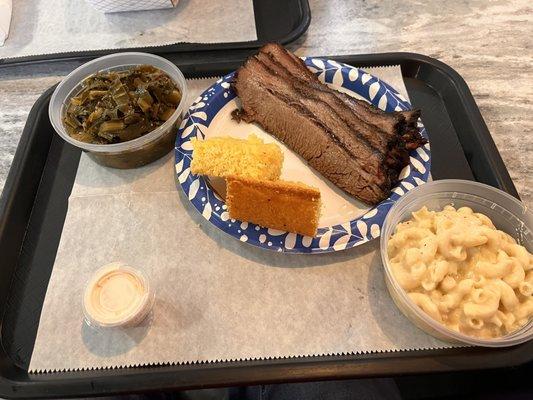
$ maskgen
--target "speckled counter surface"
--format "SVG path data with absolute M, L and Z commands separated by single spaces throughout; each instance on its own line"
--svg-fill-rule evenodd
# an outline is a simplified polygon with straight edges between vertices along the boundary
M 307 33 L 289 47 L 299 55 L 322 55 L 368 53 L 399 51 L 417 52 L 434 57 L 448 64 L 459 72 L 467 82 L 521 196 L 527 205 L 533 205 L 533 180 L 530 171 L 533 166 L 533 9 L 529 0 L 504 1 L 475 0 L 471 1 L 457 0 L 439 1 L 355 0 L 311 0 L 312 22 Z M 4 68 L 0 69 L 0 189 L 3 188 L 26 118 L 33 104 L 40 94 L 77 66 L 73 63 L 56 63 L 48 65 Z

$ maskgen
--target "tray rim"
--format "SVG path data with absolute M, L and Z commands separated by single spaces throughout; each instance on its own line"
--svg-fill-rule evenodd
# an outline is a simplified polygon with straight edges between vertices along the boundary
M 355 354 L 351 355 L 323 356 L 268 360 L 207 363 L 154 367 L 141 367 L 120 369 L 121 375 L 117 377 L 109 374 L 109 370 L 101 370 L 36 374 L 28 374 L 25 381 L 5 374 L 5 360 L 0 360 L 0 395 L 7 398 L 56 397 L 62 396 L 127 393 L 132 384 L 142 382 L 142 386 L 136 386 L 135 391 L 151 391 L 163 389 L 186 389 L 243 384 L 291 382 L 310 380 L 345 379 L 356 377 L 385 376 L 426 372 L 439 372 L 516 366 L 533 360 L 533 340 L 518 346 L 500 349 L 470 348 L 460 348 Z M 503 168 L 498 177 L 507 192 L 519 197 L 467 85 L 457 72 L 442 62 L 417 53 L 381 53 L 367 55 L 321 56 L 361 67 L 400 64 L 411 62 L 427 64 L 437 69 L 451 80 L 460 97 L 463 107 L 468 111 L 471 122 L 477 126 L 488 143 L 489 150 L 494 149 L 496 157 L 491 157 L 492 165 Z M 28 157 L 32 139 L 31 121 L 34 111 L 47 101 L 52 89 L 48 89 L 34 104 L 20 140 L 0 201 L 0 236 L 2 236 L 7 215 L 12 206 L 16 189 L 20 184 L 21 169 Z M 153 373 L 157 367 L 161 379 L 153 380 Z M 7 298 L 9 292 L 0 294 L 0 299 Z M 456 356 L 462 356 L 462 362 L 453 361 Z M 138 379 L 150 374 L 152 380 Z M 423 369 L 415 367 L 416 363 L 424 364 Z M 1 344 L 4 357 L 9 357 Z M 22 374 L 28 372 L 16 367 Z M 370 363 L 374 369 L 368 370 Z
M 228 51 L 240 49 L 255 49 L 272 39 L 259 37 L 254 41 L 211 43 L 198 43 L 178 42 L 168 45 L 164 45 L 130 48 L 124 48 L 93 50 L 85 50 L 26 56 L 4 58 L 0 58 L 0 68 L 56 62 L 81 61 L 85 62 L 95 58 L 114 53 L 123 52 L 142 52 L 155 53 L 161 55 L 172 53 L 213 51 L 219 51 L 223 50 Z M 287 33 L 278 41 L 282 44 L 287 44 L 292 42 L 298 38 L 306 32 L 311 22 L 311 12 L 308 0 L 293 0 L 298 6 L 301 18 L 297 27 Z M 253 0 L 254 6 L 254 15 L 256 18 L 256 29 L 257 27 L 257 16 L 255 13 L 256 4 L 261 3 L 261 0 Z

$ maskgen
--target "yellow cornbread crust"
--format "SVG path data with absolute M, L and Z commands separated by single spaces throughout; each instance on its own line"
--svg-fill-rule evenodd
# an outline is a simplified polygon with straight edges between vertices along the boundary
M 275 180 L 280 177 L 283 161 L 283 154 L 279 146 L 274 143 L 265 143 L 252 133 L 247 139 L 241 139 L 230 137 L 215 137 L 204 140 L 192 139 L 193 152 L 191 166 L 191 173 L 196 174 L 207 175 L 225 178 L 229 176 L 237 176 L 268 180 Z
M 231 176 L 226 179 L 227 187 L 226 203 L 231 218 L 243 221 L 249 221 L 266 227 L 298 233 L 303 235 L 312 236 L 316 235 L 320 210 L 320 191 L 316 188 L 297 182 L 281 181 L 262 181 L 254 179 Z

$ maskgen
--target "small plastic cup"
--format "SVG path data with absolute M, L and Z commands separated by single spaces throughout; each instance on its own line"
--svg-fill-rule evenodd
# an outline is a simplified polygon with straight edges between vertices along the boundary
M 425 206 L 430 210 L 442 210 L 445 205 L 452 205 L 457 208 L 464 207 L 469 207 L 476 212 L 482 213 L 491 219 L 496 228 L 509 234 L 530 252 L 533 252 L 533 215 L 523 203 L 506 193 L 487 185 L 471 181 L 450 179 L 430 182 L 413 189 L 399 199 L 391 209 L 384 222 L 380 242 L 380 251 L 385 273 L 386 285 L 393 300 L 397 306 L 408 319 L 425 332 L 439 339 L 450 342 L 489 347 L 503 347 L 516 345 L 528 341 L 533 338 L 533 318 L 522 328 L 507 335 L 491 339 L 483 339 L 472 337 L 450 329 L 432 318 L 414 304 L 396 280 L 390 266 L 387 249 L 388 241 L 398 224 L 412 217 L 411 213 Z
M 105 265 L 96 271 L 86 286 L 83 299 L 83 310 L 86 322 L 89 326 L 99 328 L 124 328 L 136 326 L 142 323 L 152 310 L 155 299 L 155 293 L 144 273 L 119 262 Z
M 176 65 L 161 57 L 146 53 L 132 52 L 125 52 L 108 55 L 91 61 L 81 66 L 69 74 L 56 88 L 51 98 L 49 106 L 49 115 L 51 123 L 58 134 L 67 142 L 81 149 L 97 162 L 106 166 L 123 169 L 139 167 L 160 158 L 174 148 L 177 130 L 182 118 L 188 93 L 186 81 L 183 75 Z M 151 65 L 167 73 L 180 90 L 182 97 L 173 115 L 161 125 L 152 131 L 134 140 L 113 144 L 94 144 L 82 142 L 70 137 L 63 124 L 63 116 L 70 99 L 81 91 L 83 80 L 93 74 L 100 71 L 123 70 L 136 65 Z

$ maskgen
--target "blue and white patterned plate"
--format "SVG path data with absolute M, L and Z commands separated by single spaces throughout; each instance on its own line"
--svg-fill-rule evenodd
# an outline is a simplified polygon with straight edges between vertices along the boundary
M 244 242 L 263 248 L 282 252 L 301 253 L 319 253 L 337 251 L 356 246 L 378 237 L 386 215 L 396 200 L 411 188 L 427 182 L 430 171 L 430 148 L 428 144 L 410 153 L 410 163 L 400 174 L 400 181 L 389 197 L 374 207 L 369 207 L 349 197 L 308 166 L 305 162 L 270 135 L 254 124 L 237 123 L 231 119 L 230 112 L 238 106 L 238 99 L 230 87 L 233 72 L 219 80 L 194 101 L 179 128 L 175 147 L 176 179 L 195 208 L 210 222 L 225 232 Z M 246 138 L 250 133 L 255 133 L 267 142 L 276 142 L 281 146 L 285 156 L 282 179 L 297 180 L 319 187 L 322 197 L 323 208 L 318 233 L 314 238 L 266 228 L 250 223 L 230 219 L 225 202 L 212 190 L 205 177 L 190 174 L 192 151 L 191 139 L 226 135 Z M 387 112 L 411 109 L 409 102 L 391 86 L 362 70 L 330 60 L 315 58 L 304 58 L 306 65 L 324 82 L 337 89 L 366 100 Z M 420 120 L 418 124 L 423 136 L 428 137 Z

